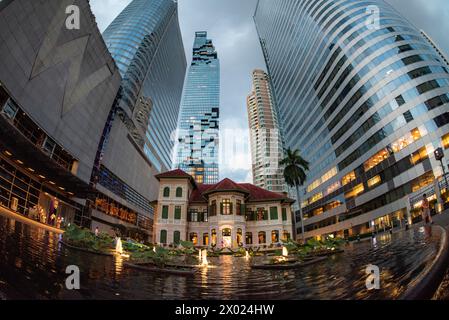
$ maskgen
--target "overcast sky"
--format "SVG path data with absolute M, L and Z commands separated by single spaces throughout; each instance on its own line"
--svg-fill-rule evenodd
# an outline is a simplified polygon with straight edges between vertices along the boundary
M 251 73 L 253 69 L 258 68 L 266 69 L 252 17 L 258 0 L 178 0 L 179 6 L 180 23 L 188 62 L 191 58 L 194 33 L 201 30 L 208 31 L 209 38 L 213 40 L 221 61 L 221 131 L 232 130 L 239 135 L 246 131 L 248 126 L 246 110 L 246 97 L 251 89 Z M 447 35 L 449 30 L 449 0 L 387 0 L 417 27 L 426 31 L 440 47 L 444 52 L 449 53 L 449 39 Z M 240 149 L 234 158 L 226 160 L 220 167 L 221 178 L 226 177 L 239 181 L 246 181 L 251 182 L 251 161 L 249 149 Z M 91 0 L 91 5 L 102 32 L 109 24 L 131 0 Z M 242 134 L 242 138 L 247 142 L 247 137 Z

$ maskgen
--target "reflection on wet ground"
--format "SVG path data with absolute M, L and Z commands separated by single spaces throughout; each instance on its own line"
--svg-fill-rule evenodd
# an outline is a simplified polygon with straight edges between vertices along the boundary
M 0 291 L 9 299 L 283 299 L 393 299 L 399 297 L 431 263 L 439 247 L 439 235 L 436 230 L 430 236 L 421 230 L 412 231 L 378 237 L 375 243 L 369 241 L 347 245 L 344 253 L 329 257 L 325 262 L 295 270 L 282 271 L 250 270 L 251 260 L 229 256 L 209 257 L 211 267 L 202 269 L 194 277 L 184 277 L 143 272 L 123 267 L 123 258 L 98 256 L 67 249 L 58 244 L 58 235 L 5 218 L 0 215 Z M 81 289 L 76 291 L 65 290 L 65 270 L 68 265 L 78 265 L 81 271 Z M 378 265 L 381 271 L 381 289 L 369 291 L 365 288 L 366 275 L 365 271 L 368 264 Z

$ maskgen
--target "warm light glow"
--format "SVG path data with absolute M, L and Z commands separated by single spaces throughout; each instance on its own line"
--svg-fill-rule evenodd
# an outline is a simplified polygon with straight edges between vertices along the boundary
M 8 156 L 12 156 L 12 153 L 6 150 L 3 152 Z
M 374 177 L 369 180 L 368 181 L 368 187 L 373 187 L 377 185 L 381 182 L 381 177 L 378 175 Z
M 40 177 L 42 179 L 46 179 L 46 177 L 42 175 L 38 175 L 38 177 Z
M 24 162 L 20 160 L 17 160 L 15 161 L 21 165 L 25 164 L 24 163 Z
M 50 184 L 55 185 L 56 185 L 56 183 L 52 181 L 49 181 Z
M 116 253 L 122 255 L 123 253 L 122 242 L 120 236 L 118 239 L 117 237 L 116 249 Z
M 31 168 L 29 168 L 27 169 L 31 172 L 35 172 L 35 170 Z
M 289 254 L 288 249 L 284 246 L 282 249 L 282 256 L 287 257 L 288 257 Z
M 207 250 L 205 249 L 203 250 L 202 251 L 202 266 L 208 266 L 209 262 L 208 264 L 207 255 Z

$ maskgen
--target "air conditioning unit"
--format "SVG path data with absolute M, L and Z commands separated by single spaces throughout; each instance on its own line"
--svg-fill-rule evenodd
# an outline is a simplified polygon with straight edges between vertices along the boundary
M 11 200 L 11 203 L 10 207 L 13 211 L 17 211 L 18 209 L 18 205 L 19 201 L 18 198 L 13 197 Z

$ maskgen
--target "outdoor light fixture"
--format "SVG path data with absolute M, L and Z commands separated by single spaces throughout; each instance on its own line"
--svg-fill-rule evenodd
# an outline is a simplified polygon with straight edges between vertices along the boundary
M 442 148 L 440 147 L 441 148 L 437 148 L 434 152 L 436 160 L 441 161 L 444 157 L 444 152 Z

